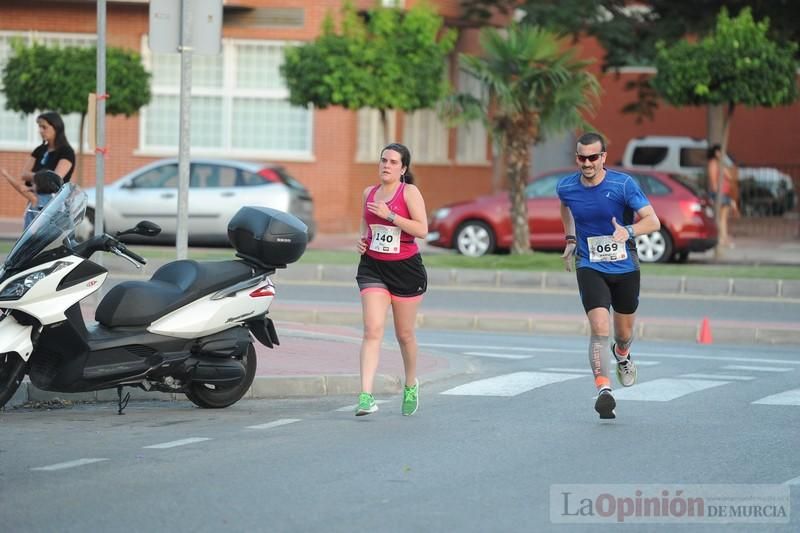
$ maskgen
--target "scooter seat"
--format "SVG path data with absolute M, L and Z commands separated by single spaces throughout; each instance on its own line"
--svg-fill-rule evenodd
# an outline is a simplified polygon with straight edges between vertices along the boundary
M 241 261 L 199 262 L 192 260 L 179 260 L 166 264 L 158 269 L 148 281 L 125 281 L 113 287 L 97 306 L 94 320 L 107 327 L 123 327 L 144 326 L 193 301 L 244 280 L 250 279 L 253 275 L 252 267 Z

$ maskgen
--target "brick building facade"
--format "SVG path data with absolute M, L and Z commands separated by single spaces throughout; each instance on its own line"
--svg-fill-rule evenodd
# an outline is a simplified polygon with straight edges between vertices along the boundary
M 193 69 L 193 104 L 192 155 L 276 161 L 312 190 L 320 232 L 354 231 L 358 228 L 361 191 L 374 180 L 381 143 L 374 114 L 333 108 L 322 110 L 299 110 L 286 105 L 284 87 L 276 73 L 284 45 L 314 39 L 328 10 L 339 11 L 340 0 L 228 0 L 224 1 L 223 52 L 221 58 L 195 57 Z M 108 0 L 107 5 L 107 44 L 137 50 L 153 75 L 154 102 L 133 117 L 108 117 L 106 125 L 106 182 L 110 182 L 132 170 L 161 157 L 177 154 L 177 54 L 167 57 L 152 55 L 147 44 L 148 6 L 145 0 Z M 412 148 L 412 165 L 430 210 L 453 201 L 491 192 L 493 181 L 490 146 L 481 128 L 445 129 L 430 111 L 411 115 L 395 114 L 393 122 L 396 139 Z M 86 0 L 4 0 L 0 5 L 0 66 L 10 54 L 9 41 L 18 37 L 70 44 L 92 43 L 96 33 L 96 3 Z M 600 75 L 603 91 L 597 114 L 589 120 L 609 136 L 609 161 L 617 162 L 629 138 L 649 134 L 705 136 L 706 119 L 704 110 L 660 107 L 655 120 L 637 124 L 634 118 L 620 113 L 622 106 L 633 98 L 623 87 L 636 72 Z M 772 110 L 739 109 L 735 118 L 731 151 L 748 164 L 793 164 L 799 161 L 793 149 L 794 128 L 800 117 L 800 103 L 791 107 Z M 32 116 L 24 118 L 0 109 L 0 166 L 16 172 L 39 141 Z M 0 185 L 0 217 L 15 217 L 23 211 L 22 200 L 6 185 Z M 476 30 L 460 27 L 456 52 L 478 53 Z M 433 0 L 447 24 L 456 25 L 460 11 L 458 0 Z M 86 153 L 82 158 L 85 184 L 94 184 L 95 154 Z M 600 59 L 603 51 L 593 40 L 581 41 L 582 55 Z M 77 119 L 70 116 L 68 135 L 77 153 Z M 570 141 L 558 147 L 562 161 L 571 161 Z M 451 80 L 456 87 L 464 83 L 451 61 Z M 373 0 L 358 0 L 357 7 L 373 6 Z M 404 0 L 406 8 L 415 2 Z

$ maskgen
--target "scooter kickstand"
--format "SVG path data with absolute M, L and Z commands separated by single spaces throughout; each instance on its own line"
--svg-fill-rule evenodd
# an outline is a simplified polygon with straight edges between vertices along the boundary
M 124 400 L 122 396 L 122 391 L 123 387 L 121 385 L 117 387 L 118 397 L 118 415 L 122 415 L 126 414 L 123 411 L 127 405 L 129 401 L 130 397 L 130 393 L 126 393 Z

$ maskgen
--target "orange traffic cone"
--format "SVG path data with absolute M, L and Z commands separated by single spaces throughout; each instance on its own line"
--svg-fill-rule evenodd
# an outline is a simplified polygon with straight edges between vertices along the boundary
M 697 342 L 700 344 L 712 344 L 713 340 L 708 317 L 704 317 L 702 321 L 698 335 Z

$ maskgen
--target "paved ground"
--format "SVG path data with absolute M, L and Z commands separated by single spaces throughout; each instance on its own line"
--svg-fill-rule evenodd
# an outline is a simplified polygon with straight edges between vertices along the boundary
M 259 371 L 249 397 L 308 396 L 324 394 L 350 394 L 358 391 L 358 356 L 360 344 L 360 313 L 357 302 L 348 302 L 339 309 L 324 308 L 281 302 L 281 317 L 275 317 L 282 343 L 275 351 L 258 346 Z M 587 324 L 572 317 L 510 313 L 491 314 L 422 312 L 419 326 L 432 329 L 525 332 L 536 334 L 586 334 Z M 800 282 L 764 280 L 717 280 L 649 277 L 643 285 L 643 292 L 707 294 L 711 297 L 744 297 L 773 298 L 794 302 L 800 300 Z M 574 275 L 565 273 L 516 273 L 477 271 L 430 270 L 431 286 L 484 283 L 490 286 L 507 288 L 537 286 L 544 290 L 570 288 L 574 283 Z M 735 248 L 723 250 L 723 261 L 731 263 L 800 265 L 800 241 L 768 241 L 743 237 Z M 755 316 L 753 322 L 724 325 L 715 329 L 716 338 L 729 342 L 800 345 L 800 327 L 758 323 Z M 702 324 L 688 324 L 652 317 L 641 321 L 637 335 L 641 338 L 663 338 L 687 341 L 695 339 L 701 332 Z M 352 281 L 351 268 L 319 265 L 298 265 L 275 275 L 280 281 L 327 282 Z M 381 392 L 399 391 L 403 366 L 395 343 L 388 343 L 384 347 L 377 388 Z M 463 365 L 444 355 L 426 350 L 421 355 L 419 372 L 423 380 L 431 381 L 463 372 Z M 16 404 L 31 400 L 46 400 L 54 397 L 82 399 L 112 399 L 115 395 L 108 391 L 96 394 L 70 396 L 45 393 L 26 383 L 12 402 Z M 321 234 L 309 246 L 313 249 L 353 250 L 357 235 L 341 234 L 329 235 Z M 18 220 L 0 219 L 0 239 L 14 239 L 21 229 Z M 691 261 L 712 261 L 712 254 L 692 254 Z M 431 247 L 424 247 L 424 253 L 450 253 Z M 87 317 L 93 317 L 93 307 L 90 302 L 84 309 Z M 159 261 L 151 261 L 144 275 L 158 267 Z M 154 394 L 140 392 L 133 397 L 151 398 Z

